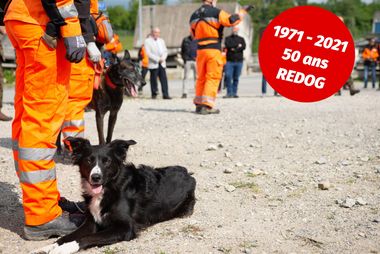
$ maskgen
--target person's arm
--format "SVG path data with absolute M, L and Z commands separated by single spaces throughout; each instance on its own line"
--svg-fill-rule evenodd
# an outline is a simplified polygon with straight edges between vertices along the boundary
M 164 62 L 165 61 L 166 61 L 168 54 L 168 50 L 166 46 L 165 41 L 162 39 L 160 39 L 160 40 L 162 44 L 163 49 L 163 53 L 160 59 Z
M 237 38 L 239 38 L 239 42 L 236 48 L 236 52 L 243 52 L 245 50 L 246 46 L 244 38 L 240 37 Z
M 42 5 L 46 13 L 50 19 L 50 21 L 48 24 L 43 38 L 47 41 L 53 42 L 54 46 L 54 40 L 58 35 L 58 29 L 60 34 L 63 38 L 66 49 L 66 57 L 70 62 L 74 62 L 78 63 L 82 60 L 85 54 L 86 48 L 86 44 L 83 38 L 77 10 L 74 3 L 74 0 L 41 0 Z
M 362 54 L 362 56 L 364 60 L 368 60 L 369 56 L 368 52 L 368 48 L 365 48 Z
M 219 20 L 220 24 L 226 27 L 229 27 L 237 25 L 241 22 L 241 16 L 245 14 L 240 15 L 238 14 L 230 14 L 222 10 L 221 10 L 219 14 Z
M 230 48 L 234 48 L 234 47 L 233 43 L 230 37 L 226 37 L 225 42 L 225 48 L 227 48 L 227 50 L 232 49 Z
M 187 48 L 188 50 L 187 40 L 188 39 L 184 38 L 181 45 L 181 56 L 184 61 L 185 61 L 185 56 L 186 56 L 188 52 Z
M 83 38 L 84 36 L 85 41 L 88 45 L 89 42 L 95 42 L 94 33 L 93 29 L 90 22 L 90 1 L 88 0 L 75 0 L 74 2 L 76 7 L 78 11 L 78 17 L 80 22 L 82 33 Z

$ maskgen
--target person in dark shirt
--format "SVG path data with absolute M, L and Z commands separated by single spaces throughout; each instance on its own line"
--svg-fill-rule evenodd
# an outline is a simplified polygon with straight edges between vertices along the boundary
M 227 63 L 225 69 L 225 78 L 227 89 L 227 94 L 224 98 L 238 98 L 237 92 L 238 88 L 239 79 L 243 65 L 243 52 L 246 48 L 246 44 L 244 38 L 238 35 L 239 28 L 236 25 L 233 29 L 233 34 L 225 38 L 225 47 L 227 50 Z
M 194 84 L 197 78 L 196 61 L 195 63 L 197 52 L 197 41 L 193 39 L 191 35 L 189 35 L 183 39 L 181 47 L 181 55 L 184 62 L 184 76 L 183 81 L 182 98 L 187 98 L 188 88 L 188 77 L 191 70 L 193 72 Z

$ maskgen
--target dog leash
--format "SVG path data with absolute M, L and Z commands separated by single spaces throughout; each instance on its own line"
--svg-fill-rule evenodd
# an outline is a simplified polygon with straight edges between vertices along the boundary
M 99 89 L 101 82 L 101 76 L 104 70 L 104 64 L 105 60 L 103 59 L 102 58 L 99 62 L 94 64 L 94 69 L 95 73 L 94 80 L 94 89 L 97 90 Z

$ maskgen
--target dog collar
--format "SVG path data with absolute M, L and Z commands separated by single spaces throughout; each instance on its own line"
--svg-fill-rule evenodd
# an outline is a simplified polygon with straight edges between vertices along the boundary
M 109 77 L 108 73 L 106 73 L 105 76 L 106 81 L 106 85 L 107 85 L 112 89 L 116 89 L 117 87 L 111 80 Z

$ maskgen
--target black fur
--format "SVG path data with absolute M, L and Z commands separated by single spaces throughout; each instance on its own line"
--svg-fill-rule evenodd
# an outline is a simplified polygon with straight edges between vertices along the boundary
M 75 241 L 79 244 L 80 249 L 111 244 L 121 241 L 127 241 L 135 238 L 140 230 L 150 225 L 163 221 L 192 214 L 195 201 L 195 194 L 196 180 L 188 173 L 186 168 L 179 166 L 174 166 L 155 169 L 145 165 L 136 166 L 124 163 L 129 145 L 137 144 L 132 140 L 127 141 L 121 140 L 116 140 L 107 145 L 99 146 L 91 146 L 88 140 L 80 138 L 68 138 L 65 142 L 73 152 L 74 164 L 79 165 L 84 191 L 84 199 L 89 207 L 86 220 L 82 226 L 74 232 L 59 239 L 57 243 L 61 245 L 68 242 Z M 91 205 L 99 195 L 103 195 L 100 204 L 101 220 L 92 215 Z M 101 185 L 102 193 L 94 194 L 93 189 Z M 96 165 L 102 170 L 96 170 L 101 176 L 94 177 Z
M 131 97 L 133 88 L 136 94 L 137 91 L 135 85 L 140 87 L 146 84 L 142 77 L 139 69 L 136 64 L 132 62 L 129 52 L 126 49 L 123 59 L 120 61 L 117 56 L 114 56 L 111 66 L 107 69 L 106 74 L 112 82 L 117 88 L 112 88 L 108 86 L 105 78 L 104 78 L 100 89 L 94 91 L 92 100 L 89 106 L 96 111 L 96 121 L 99 140 L 99 144 L 111 143 L 114 127 L 117 119 L 117 115 L 122 105 L 124 90 Z M 104 138 L 104 129 L 103 125 L 105 113 L 110 112 L 108 122 L 107 139 Z
M 99 144 L 103 144 L 111 142 L 114 129 L 118 113 L 122 105 L 124 92 L 125 91 L 128 96 L 132 96 L 133 91 L 137 92 L 136 86 L 140 87 L 145 85 L 145 82 L 137 65 L 132 62 L 129 51 L 125 50 L 123 59 L 120 60 L 116 55 L 112 55 L 112 62 L 110 67 L 106 71 L 104 75 L 108 75 L 109 78 L 116 87 L 117 88 L 112 88 L 108 85 L 105 77 L 103 77 L 102 82 L 99 89 L 93 91 L 93 96 L 91 101 L 88 106 L 96 111 L 96 122 L 99 140 Z M 108 122 L 107 139 L 104 138 L 104 119 L 105 115 L 108 111 L 110 112 Z M 56 144 L 57 146 L 57 154 L 62 154 L 61 139 L 61 133 L 59 133 Z

